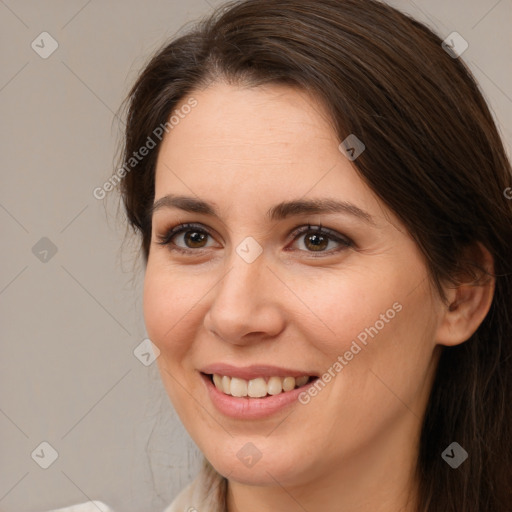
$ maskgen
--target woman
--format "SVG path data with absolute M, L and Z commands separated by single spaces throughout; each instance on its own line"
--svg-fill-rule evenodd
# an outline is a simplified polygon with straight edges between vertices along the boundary
M 130 225 L 140 234 L 145 265 L 144 312 L 148 335 L 159 351 L 158 365 L 165 388 L 187 430 L 206 458 L 201 472 L 166 511 L 309 511 L 506 512 L 512 508 L 511 399 L 512 332 L 511 303 L 512 203 L 506 196 L 512 181 L 509 163 L 489 110 L 470 73 L 458 56 L 425 26 L 374 0 L 250 0 L 227 5 L 188 33 L 161 49 L 144 69 L 129 95 L 123 163 L 122 197 Z

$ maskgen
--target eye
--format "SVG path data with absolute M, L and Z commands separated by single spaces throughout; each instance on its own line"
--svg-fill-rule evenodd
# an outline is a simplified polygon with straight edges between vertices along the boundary
M 307 252 L 316 257 L 326 254 L 331 254 L 353 246 L 353 242 L 348 238 L 336 232 L 326 228 L 323 228 L 321 224 L 317 226 L 302 226 L 294 230 L 291 234 L 293 241 L 301 241 L 304 248 L 298 249 L 302 252 Z M 210 248 L 213 245 L 207 245 L 212 236 L 208 231 L 198 224 L 189 223 L 176 226 L 166 231 L 165 233 L 156 235 L 158 245 L 168 246 L 170 250 L 186 253 L 197 252 L 202 249 Z M 338 246 L 338 248 L 327 250 L 331 245 Z
M 295 230 L 292 234 L 294 241 L 298 240 L 305 249 L 299 249 L 299 250 L 312 253 L 324 253 L 331 254 L 353 246 L 353 242 L 348 238 L 336 232 L 326 228 L 323 228 L 321 224 L 317 226 L 312 226 L 308 224 L 307 226 L 303 226 Z M 333 250 L 326 250 L 330 244 L 338 245 L 338 248 Z
M 163 234 L 158 234 L 156 237 L 159 245 L 168 246 L 172 250 L 176 250 L 180 252 L 187 252 L 199 249 L 208 248 L 208 237 L 212 237 L 205 229 L 198 225 L 194 224 L 181 224 L 169 230 Z M 179 242 L 181 238 L 181 245 L 173 240 L 175 239 Z

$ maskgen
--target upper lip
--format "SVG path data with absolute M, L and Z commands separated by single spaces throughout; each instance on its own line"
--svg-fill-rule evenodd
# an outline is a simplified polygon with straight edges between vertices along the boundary
M 260 377 L 270 377 L 275 376 L 282 377 L 291 376 L 295 377 L 308 376 L 316 376 L 316 373 L 307 371 L 291 368 L 286 368 L 269 365 L 254 365 L 242 367 L 238 367 L 223 363 L 213 363 L 200 369 L 201 372 L 207 374 L 217 374 L 222 376 L 226 376 L 240 378 L 245 380 L 249 380 Z

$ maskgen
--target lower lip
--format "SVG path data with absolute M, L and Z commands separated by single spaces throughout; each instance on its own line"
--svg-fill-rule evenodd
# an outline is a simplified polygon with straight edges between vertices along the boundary
M 226 394 L 217 389 L 211 380 L 210 377 L 204 374 L 200 374 L 202 379 L 205 384 L 211 400 L 216 408 L 223 414 L 232 418 L 249 420 L 256 419 L 265 418 L 270 416 L 298 401 L 298 396 L 308 388 L 314 381 L 303 386 L 287 392 L 283 392 L 277 395 L 271 395 L 264 398 L 235 397 Z

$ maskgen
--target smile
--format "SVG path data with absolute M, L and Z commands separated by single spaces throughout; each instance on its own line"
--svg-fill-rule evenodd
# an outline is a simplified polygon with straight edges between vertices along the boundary
M 298 396 L 319 379 L 317 375 L 306 375 L 302 372 L 287 371 L 282 373 L 281 369 L 259 366 L 248 369 L 244 369 L 215 365 L 215 370 L 211 369 L 200 371 L 200 376 L 212 405 L 223 415 L 238 420 L 255 420 L 268 418 L 298 404 Z M 238 376 L 231 376 L 236 372 Z M 274 375 L 281 372 L 281 376 Z
M 225 394 L 235 397 L 241 397 L 262 398 L 270 395 L 272 396 L 291 391 L 298 387 L 306 385 L 313 377 L 303 376 L 296 378 L 292 376 L 283 377 L 273 376 L 264 378 L 260 377 L 249 380 L 217 374 L 212 374 L 210 378 L 217 389 Z

